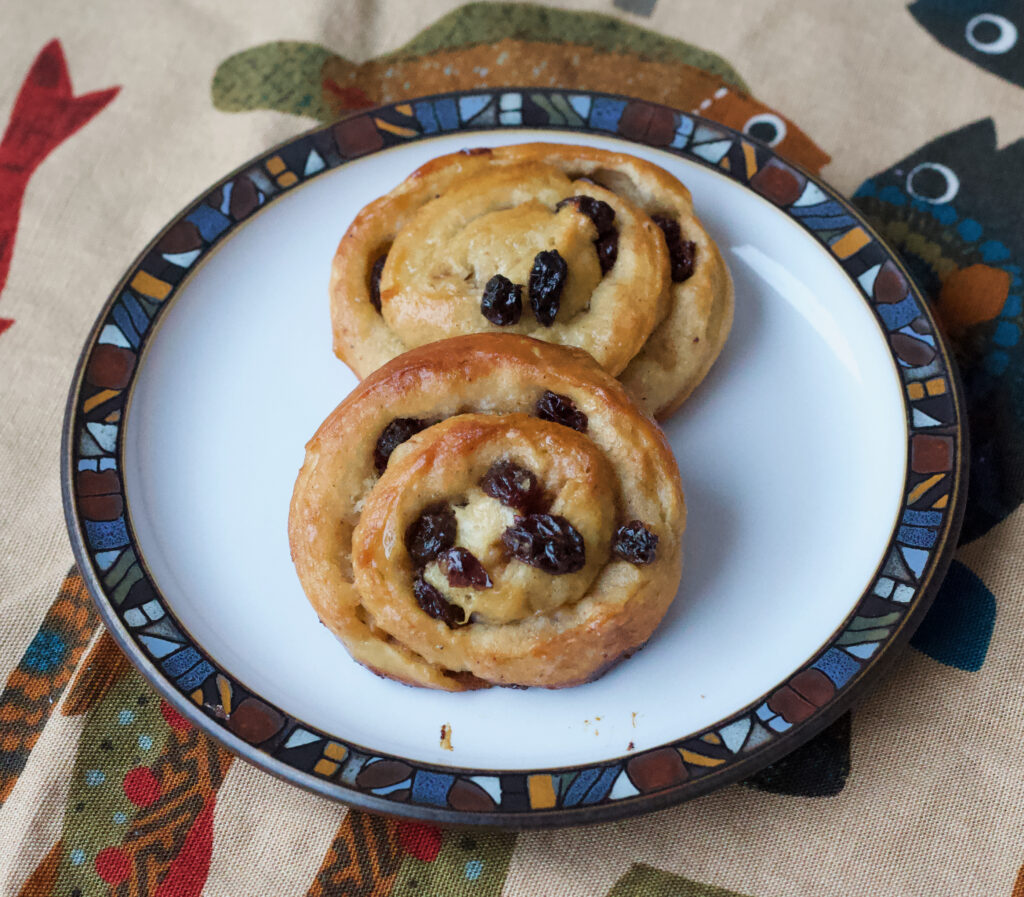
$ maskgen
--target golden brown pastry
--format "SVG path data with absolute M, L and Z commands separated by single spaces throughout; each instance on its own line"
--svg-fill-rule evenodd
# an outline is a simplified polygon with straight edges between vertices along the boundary
M 512 332 L 587 350 L 608 373 L 617 376 L 647 411 L 663 418 L 676 409 L 703 378 L 721 349 L 731 326 L 733 307 L 732 283 L 719 251 L 694 214 L 688 189 L 660 167 L 628 155 L 588 147 L 553 144 L 530 144 L 460 152 L 440 157 L 421 167 L 393 190 L 361 210 L 342 239 L 334 259 L 330 287 L 335 353 L 362 378 L 405 350 L 451 336 L 477 332 Z
M 660 429 L 632 403 L 623 388 L 584 352 L 510 334 L 477 334 L 434 343 L 406 352 L 369 376 L 333 411 L 310 441 L 294 490 L 289 521 L 291 551 L 301 583 L 323 623 L 339 637 L 356 660 L 381 675 L 410 684 L 456 691 L 492 685 L 563 687 L 589 681 L 645 643 L 672 602 L 680 578 L 685 509 L 676 463 Z

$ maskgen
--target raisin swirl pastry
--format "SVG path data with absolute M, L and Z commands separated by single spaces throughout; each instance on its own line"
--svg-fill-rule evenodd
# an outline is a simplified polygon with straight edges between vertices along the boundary
M 662 168 L 632 156 L 583 146 L 529 144 L 459 152 L 431 160 L 394 189 L 361 210 L 340 242 L 333 264 L 330 286 L 335 353 L 361 377 L 410 348 L 460 334 L 479 332 L 512 332 L 587 350 L 608 373 L 617 376 L 647 411 L 663 418 L 676 409 L 706 374 L 725 342 L 733 316 L 732 283 L 719 251 L 694 214 L 689 190 Z
M 291 552 L 302 586 L 323 623 L 340 638 L 354 659 L 379 674 L 410 684 L 454 691 L 498 685 L 565 687 L 592 680 L 646 642 L 672 601 L 679 583 L 685 508 L 675 461 L 660 429 L 632 403 L 624 389 L 583 352 L 516 335 L 482 334 L 453 338 L 409 351 L 370 375 L 327 418 L 310 441 L 293 493 L 289 522 Z

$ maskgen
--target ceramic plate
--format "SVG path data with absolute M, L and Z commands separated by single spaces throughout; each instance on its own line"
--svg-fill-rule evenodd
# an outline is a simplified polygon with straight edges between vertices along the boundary
M 174 706 L 233 751 L 286 780 L 370 810 L 449 823 L 543 826 L 609 819 L 673 803 L 742 778 L 797 747 L 838 715 L 906 641 L 926 610 L 954 546 L 965 489 L 963 417 L 950 357 L 924 301 L 890 251 L 841 197 L 758 142 L 687 113 L 604 94 L 509 90 L 433 97 L 367 112 L 296 138 L 234 172 L 184 211 L 143 253 L 110 298 L 87 342 L 71 392 L 63 451 L 65 505 L 76 556 L 104 619 L 126 652 Z M 354 663 L 309 607 L 290 562 L 286 528 L 289 499 L 306 440 L 357 381 L 332 354 L 326 286 L 335 245 L 358 210 L 432 157 L 459 149 L 539 140 L 587 144 L 646 157 L 685 181 L 736 282 L 734 331 L 711 375 L 666 428 L 680 466 L 689 512 L 682 590 L 647 648 L 594 683 L 562 691 L 493 689 L 462 694 L 435 693 L 380 679 Z

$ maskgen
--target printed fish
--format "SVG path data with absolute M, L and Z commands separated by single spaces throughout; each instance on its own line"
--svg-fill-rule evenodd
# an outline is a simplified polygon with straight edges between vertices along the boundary
M 936 310 L 955 347 L 964 387 L 971 430 L 970 487 L 961 543 L 977 539 L 1014 510 L 1024 499 L 1024 345 L 1021 338 L 1024 325 L 1022 266 L 1024 262 L 1024 231 L 1019 227 L 1024 165 L 1024 139 L 998 149 L 994 121 L 986 118 L 935 139 L 886 170 L 863 182 L 853 199 L 901 255 Z
M 661 895 L 676 894 L 687 897 L 747 897 L 744 894 L 700 882 L 641 863 L 634 863 L 624 875 L 613 886 L 606 897 L 650 897 L 650 895 Z
M 10 674 L 0 693 L 0 807 L 6 801 L 26 764 L 30 753 L 74 674 L 86 648 L 101 624 L 77 568 L 72 568 L 18 665 Z
M 8 125 L 0 141 L 0 292 L 5 285 L 10 268 L 22 201 L 30 178 L 35 170 L 50 152 L 100 112 L 120 92 L 117 86 L 74 97 L 66 61 L 59 41 L 55 39 L 47 44 L 36 57 L 18 93 Z M 0 318 L 0 334 L 14 322 Z
M 487 87 L 575 85 L 594 90 L 632 95 L 701 114 L 764 141 L 788 158 L 816 172 L 831 158 L 792 122 L 754 98 L 738 74 L 721 56 L 604 15 L 557 10 L 530 4 L 472 3 L 448 14 L 397 51 L 357 64 L 316 44 L 274 41 L 229 57 L 218 68 L 210 88 L 216 108 L 232 112 L 266 108 L 329 121 L 358 109 L 432 93 Z
M 108 672 L 99 679 L 82 672 L 70 688 L 83 690 L 72 712 L 87 714 L 78 747 L 60 837 L 31 875 L 18 896 L 77 894 L 81 897 L 128 897 L 145 894 L 197 897 L 204 886 L 211 856 L 216 795 L 233 756 L 160 699 L 143 677 L 124 660 L 113 657 L 119 651 L 105 632 L 82 669 L 91 664 Z M 70 693 L 62 712 L 69 712 Z
M 1019 86 L 1024 86 L 1024 44 L 1020 33 L 1024 28 L 1024 5 L 1018 0 L 917 0 L 908 7 L 914 18 L 944 46 L 973 63 Z

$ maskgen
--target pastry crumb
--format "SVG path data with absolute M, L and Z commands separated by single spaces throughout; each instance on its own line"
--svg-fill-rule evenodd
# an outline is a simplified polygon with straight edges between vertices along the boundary
M 451 740 L 452 730 L 450 724 L 446 723 L 441 725 L 440 734 L 440 747 L 445 750 L 449 751 L 453 751 L 453 746 Z

